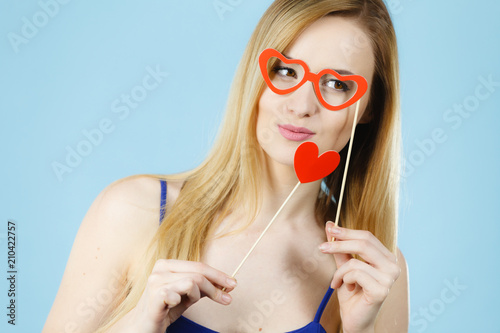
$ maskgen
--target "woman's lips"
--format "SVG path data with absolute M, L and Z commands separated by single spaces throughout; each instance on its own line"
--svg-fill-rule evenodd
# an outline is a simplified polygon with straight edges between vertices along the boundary
M 296 127 L 292 125 L 284 124 L 286 125 L 278 125 L 279 132 L 280 132 L 282 136 L 289 140 L 294 141 L 303 141 L 308 139 L 314 136 L 316 134 L 315 133 L 306 128 L 302 127 Z

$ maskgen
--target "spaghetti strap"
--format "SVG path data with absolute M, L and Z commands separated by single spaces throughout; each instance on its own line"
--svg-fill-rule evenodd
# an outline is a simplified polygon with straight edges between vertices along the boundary
M 161 185 L 161 191 L 160 210 L 160 216 L 159 223 L 161 224 L 162 221 L 165 215 L 166 209 L 166 199 L 167 189 L 167 185 L 166 181 L 161 179 L 160 181 Z
M 319 323 L 324 310 L 334 290 L 330 287 L 329 287 L 319 307 L 315 316 L 314 321 L 315 322 Z

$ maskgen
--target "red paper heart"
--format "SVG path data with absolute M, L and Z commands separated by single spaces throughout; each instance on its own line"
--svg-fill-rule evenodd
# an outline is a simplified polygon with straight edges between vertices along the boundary
M 298 178 L 301 183 L 306 183 L 315 181 L 326 177 L 336 169 L 340 161 L 340 155 L 335 151 L 331 150 L 325 152 L 318 157 L 319 150 L 317 146 L 314 142 L 303 142 L 296 150 L 294 157 L 294 168 Z

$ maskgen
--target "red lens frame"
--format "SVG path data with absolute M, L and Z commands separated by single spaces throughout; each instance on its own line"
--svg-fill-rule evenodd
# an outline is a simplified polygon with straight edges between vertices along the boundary
M 296 90 L 308 81 L 312 82 L 318 99 L 325 108 L 333 111 L 337 111 L 348 107 L 356 102 L 366 93 L 368 85 L 366 80 L 363 76 L 357 75 L 342 75 L 331 69 L 323 69 L 317 74 L 310 72 L 309 68 L 305 62 L 299 59 L 288 59 L 275 49 L 270 48 L 263 50 L 259 57 L 259 66 L 263 77 L 268 87 L 276 94 L 283 95 L 290 93 Z M 326 74 L 331 74 L 341 81 L 347 81 L 351 80 L 357 83 L 357 89 L 355 94 L 347 101 L 341 105 L 335 106 L 329 104 L 321 97 L 319 82 L 320 78 Z M 304 68 L 304 77 L 296 86 L 286 89 L 278 89 L 272 84 L 267 67 L 268 60 L 272 57 L 276 57 L 286 64 L 298 64 Z

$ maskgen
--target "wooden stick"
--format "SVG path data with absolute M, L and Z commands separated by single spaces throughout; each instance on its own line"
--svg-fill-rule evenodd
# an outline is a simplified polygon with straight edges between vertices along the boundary
M 345 168 L 342 181 L 340 194 L 338 204 L 336 215 L 335 223 L 335 227 L 338 227 L 340 212 L 343 199 L 344 189 L 345 189 L 345 185 L 349 164 L 355 132 L 356 124 L 357 121 L 360 104 L 360 100 L 358 100 L 356 106 L 353 123 L 351 134 L 351 136 L 349 144 Z M 332 243 L 335 239 L 334 236 L 333 238 L 332 236 Z
M 269 223 L 255 242 L 249 251 L 240 263 L 232 275 L 233 279 L 237 273 L 249 256 L 255 248 L 266 232 L 270 227 L 275 220 L 278 215 L 282 210 L 289 200 L 301 183 L 299 181 L 291 192 L 281 206 Z

